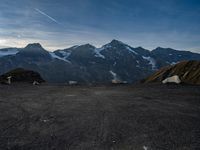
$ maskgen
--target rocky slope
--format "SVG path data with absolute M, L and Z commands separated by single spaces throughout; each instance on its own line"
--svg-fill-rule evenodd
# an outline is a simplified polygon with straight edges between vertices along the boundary
M 193 84 L 200 84 L 200 61 L 184 61 L 175 65 L 166 67 L 163 68 L 158 71 L 151 76 L 144 80 L 145 83 L 156 82 L 161 82 L 165 79 L 172 76 L 177 75 L 178 75 L 182 83 Z

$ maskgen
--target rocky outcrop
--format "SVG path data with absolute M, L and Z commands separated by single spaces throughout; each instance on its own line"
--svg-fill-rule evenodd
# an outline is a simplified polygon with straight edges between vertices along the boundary
M 200 85 L 200 61 L 184 61 L 172 66 L 165 67 L 161 69 L 143 81 L 145 83 L 157 82 L 161 82 L 167 78 L 170 77 L 175 76 L 175 75 L 179 77 L 181 81 L 181 83 L 192 84 L 196 84 Z

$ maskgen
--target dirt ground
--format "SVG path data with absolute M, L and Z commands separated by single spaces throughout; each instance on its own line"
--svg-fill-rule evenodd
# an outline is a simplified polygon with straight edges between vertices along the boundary
M 147 85 L 117 86 L 76 86 L 72 87 L 59 85 L 46 85 L 36 86 L 21 84 L 15 85 L 0 85 L 0 150 L 193 150 L 200 149 L 200 86 L 158 85 L 151 84 Z

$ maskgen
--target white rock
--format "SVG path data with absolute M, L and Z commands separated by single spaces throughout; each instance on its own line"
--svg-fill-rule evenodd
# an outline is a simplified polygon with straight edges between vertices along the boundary
M 174 76 L 166 78 L 166 79 L 161 82 L 164 84 L 169 83 L 173 83 L 180 84 L 181 82 L 181 81 L 178 75 L 174 75 Z

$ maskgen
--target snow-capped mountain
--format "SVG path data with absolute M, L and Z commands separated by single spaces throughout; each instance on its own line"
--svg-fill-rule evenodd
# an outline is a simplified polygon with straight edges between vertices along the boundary
M 184 51 L 179 51 L 171 49 L 159 48 L 152 51 L 147 50 L 141 47 L 134 48 L 118 40 L 114 40 L 109 43 L 99 48 L 89 44 L 82 45 L 69 48 L 52 52 L 45 50 L 39 43 L 29 44 L 24 48 L 20 49 L 14 48 L 4 49 L 0 49 L 0 75 L 12 69 L 17 68 L 22 68 L 34 70 L 40 73 L 45 80 L 51 82 L 60 82 L 77 81 L 83 83 L 108 83 L 112 81 L 127 83 L 131 83 L 146 77 L 152 73 L 156 70 L 164 66 L 178 62 L 184 60 L 200 60 L 200 54 Z

